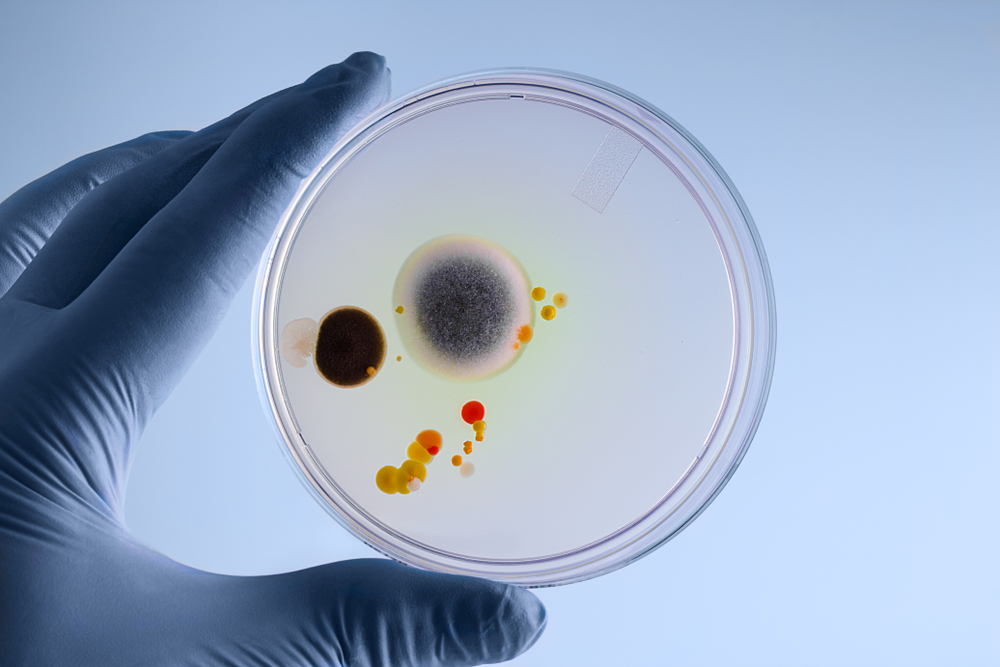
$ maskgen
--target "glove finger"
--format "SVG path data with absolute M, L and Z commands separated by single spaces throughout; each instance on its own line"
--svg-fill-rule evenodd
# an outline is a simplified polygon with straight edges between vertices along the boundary
M 377 558 L 345 561 L 285 574 L 257 577 L 227 576 L 198 571 L 175 563 L 126 538 L 92 533 L 86 543 L 47 544 L 46 557 L 40 559 L 37 541 L 26 550 L 11 550 L 20 568 L 12 590 L 28 602 L 24 612 L 10 619 L 12 644 L 27 647 L 45 665 L 213 665 L 271 667 L 372 667 L 377 666 L 454 667 L 500 662 L 516 657 L 536 643 L 546 625 L 545 609 L 532 592 L 492 581 L 431 573 Z
M 533 646 L 546 626 L 545 610 L 538 598 L 525 589 L 478 578 L 431 573 L 384 560 L 364 559 L 337 563 L 283 575 L 245 579 L 230 600 L 234 613 L 224 615 L 240 635 L 235 643 L 259 654 L 269 654 L 275 664 L 456 666 L 477 665 L 510 660 Z
M 212 155 L 179 194 L 141 228 L 85 291 L 68 305 L 37 320 L 44 325 L 15 351 L 19 372 L 34 378 L 28 390 L 16 395 L 16 414 L 28 417 L 8 420 L 4 435 L 13 441 L 43 438 L 49 445 L 31 454 L 46 471 L 60 470 L 58 477 L 77 498 L 96 498 L 111 514 L 119 515 L 134 441 L 210 337 L 234 295 L 259 258 L 283 208 L 306 173 L 349 127 L 387 98 L 388 73 L 380 56 L 361 54 L 326 69 L 249 114 L 218 148 L 211 145 L 195 151 L 196 158 L 211 150 Z M 127 191 L 118 198 L 94 191 L 95 199 L 76 227 L 63 226 L 5 297 L 8 305 L 33 305 L 9 298 L 31 296 L 56 304 L 67 292 L 45 291 L 46 270 L 60 270 L 50 259 L 61 256 L 72 264 L 73 238 L 87 238 L 86 223 L 114 215 L 115 206 L 128 206 Z M 148 173 L 127 172 L 119 177 L 125 185 L 107 182 L 108 191 L 156 188 L 160 168 Z M 46 415 L 42 435 L 35 415 Z M 202 139 L 193 134 L 191 145 L 200 146 Z M 109 235 L 120 243 L 126 233 Z M 181 170 L 191 166 L 181 160 Z
M 237 127 L 257 110 L 286 93 L 281 91 L 257 101 L 226 118 L 195 133 L 186 133 L 149 159 L 106 180 L 75 204 L 44 246 L 39 250 L 8 294 L 12 298 L 55 309 L 64 307 L 82 293 L 142 227 L 181 191 Z M 76 174 L 76 178 L 89 178 L 86 171 Z
M 23 187 L 0 204 L 0 298 L 5 294 L 53 234 L 69 211 L 91 191 L 113 177 L 138 165 L 189 134 L 184 131 L 150 133 L 117 145 L 80 157 Z
M 103 375 L 110 392 L 125 390 L 141 429 L 209 339 L 241 286 L 257 263 L 283 211 L 302 180 L 345 132 L 388 98 L 389 75 L 382 57 L 374 54 L 355 54 L 339 65 L 328 67 L 255 113 L 240 125 L 180 194 L 150 220 L 68 310 L 77 353 L 95 378 Z

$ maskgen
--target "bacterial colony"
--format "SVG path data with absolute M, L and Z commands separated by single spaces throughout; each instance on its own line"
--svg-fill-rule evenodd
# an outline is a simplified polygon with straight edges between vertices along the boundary
M 466 235 L 448 235 L 429 241 L 413 252 L 405 261 L 398 274 L 392 294 L 396 323 L 407 356 L 432 374 L 458 382 L 483 380 L 503 372 L 522 357 L 536 334 L 535 309 L 543 321 L 552 322 L 569 300 L 564 292 L 555 292 L 547 305 L 544 287 L 532 285 L 523 267 L 505 248 L 487 239 Z M 384 368 L 389 346 L 382 325 L 370 312 L 356 305 L 336 306 L 317 321 L 307 317 L 290 321 L 283 329 L 279 344 L 281 356 L 294 368 L 306 368 L 311 358 L 314 369 L 327 383 L 342 389 L 359 388 L 391 370 Z M 406 457 L 398 467 L 390 463 L 373 472 L 373 482 L 383 493 L 407 495 L 419 491 L 428 479 L 427 467 L 439 456 L 445 456 L 457 474 L 466 479 L 475 475 L 474 452 L 486 439 L 486 406 L 470 395 L 462 405 L 455 405 L 455 416 L 469 426 L 468 440 L 445 443 L 439 430 L 415 424 L 416 437 L 402 449 Z M 403 354 L 395 355 L 396 362 L 403 362 Z

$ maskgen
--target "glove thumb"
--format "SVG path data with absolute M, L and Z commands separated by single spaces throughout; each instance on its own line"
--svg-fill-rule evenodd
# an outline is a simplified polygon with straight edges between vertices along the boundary
M 525 589 L 477 578 L 429 573 L 385 560 L 369 559 L 341 562 L 281 575 L 233 579 L 236 588 L 227 596 L 231 610 L 223 615 L 232 626 L 227 634 L 239 636 L 233 648 L 246 656 L 232 656 L 235 665 L 253 656 L 259 663 L 361 666 L 377 665 L 440 666 L 476 665 L 510 660 L 528 649 L 539 638 L 546 624 L 545 608 L 535 596 Z

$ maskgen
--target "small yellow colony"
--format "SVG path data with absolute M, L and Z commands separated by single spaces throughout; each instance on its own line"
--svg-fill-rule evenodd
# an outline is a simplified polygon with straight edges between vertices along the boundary
M 568 304 L 568 298 L 566 294 L 562 292 L 556 292 L 552 297 L 552 305 L 546 305 L 542 307 L 539 314 L 544 321 L 551 321 L 557 316 L 557 308 L 562 309 Z M 546 290 L 541 287 L 535 287 L 531 292 L 531 297 L 536 301 L 541 301 L 545 298 Z

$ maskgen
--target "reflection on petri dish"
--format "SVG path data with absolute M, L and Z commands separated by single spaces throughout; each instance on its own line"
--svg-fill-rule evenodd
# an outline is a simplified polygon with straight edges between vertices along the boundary
M 399 561 L 439 571 L 477 575 L 529 586 L 563 584 L 611 572 L 665 543 L 703 510 L 734 472 L 757 428 L 769 388 L 775 341 L 774 306 L 766 260 L 749 214 L 735 189 L 705 149 L 661 111 L 621 90 L 572 74 L 521 70 L 468 75 L 436 84 L 382 108 L 344 138 L 303 185 L 276 233 L 258 278 L 254 331 L 260 393 L 292 465 L 321 504 L 358 538 Z M 324 340 L 331 313 L 355 314 Z

